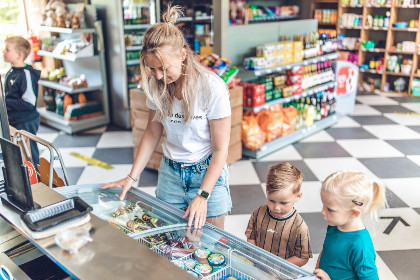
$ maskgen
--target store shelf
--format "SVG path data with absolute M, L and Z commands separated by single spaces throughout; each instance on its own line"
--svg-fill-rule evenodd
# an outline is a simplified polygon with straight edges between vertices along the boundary
M 66 86 L 63 85 L 57 82 L 41 80 L 37 83 L 39 84 L 49 88 L 51 88 L 62 91 L 68 93 L 72 94 L 82 92 L 89 92 L 98 90 L 102 90 L 103 86 L 104 85 L 97 85 L 80 88 L 73 88 Z
M 146 29 L 151 25 L 149 24 L 135 24 L 131 25 L 124 25 L 124 30 L 129 30 L 142 29 Z
M 63 116 L 57 114 L 46 110 L 44 106 L 43 108 L 38 108 L 38 112 L 40 113 L 41 121 L 46 124 L 56 128 L 65 132 L 66 133 L 70 134 L 87 129 L 108 124 L 109 120 L 105 114 L 100 116 L 79 120 L 73 121 L 64 120 Z
M 339 46 L 338 50 L 341 51 L 357 51 L 360 49 L 358 48 L 340 48 Z
M 256 76 L 260 76 L 278 72 L 285 70 L 290 69 L 295 66 L 306 65 L 314 63 L 321 62 L 328 60 L 336 59 L 340 55 L 337 53 L 332 53 L 328 54 L 312 58 L 306 59 L 302 61 L 295 63 L 278 66 L 273 68 L 269 68 L 260 70 L 242 70 L 240 71 L 245 71 Z
M 189 22 L 193 20 L 193 18 L 191 17 L 181 17 L 177 19 L 177 22 Z
M 132 60 L 127 60 L 126 63 L 128 65 L 138 65 L 140 64 L 140 60 L 139 59 L 136 59 Z
M 417 28 L 403 28 L 391 27 L 391 30 L 394 31 L 409 32 L 417 32 L 420 30 Z
M 126 51 L 138 51 L 142 49 L 142 45 L 138 45 L 140 46 L 128 46 L 126 47 Z
M 341 7 L 346 8 L 363 8 L 363 5 L 341 5 Z
M 412 74 L 407 74 L 400 72 L 397 73 L 393 72 L 385 72 L 386 75 L 399 76 L 403 76 L 410 77 L 411 75 Z
M 252 18 L 248 19 L 248 23 L 250 24 L 257 23 L 271 22 L 276 21 L 281 21 L 298 19 L 300 17 L 296 16 L 274 16 L 272 17 L 266 17 Z
M 404 54 L 406 54 L 411 55 L 415 53 L 414 51 L 410 52 L 404 51 L 392 50 L 388 50 L 389 53 Z
M 287 103 L 300 98 L 303 97 L 328 89 L 335 86 L 336 82 L 330 82 L 323 84 L 304 91 L 301 94 L 297 95 L 293 95 L 288 97 L 282 98 L 269 102 L 257 107 L 246 107 L 242 108 L 245 110 L 249 110 L 255 112 L 256 112 L 260 111 L 264 109 L 268 109 L 269 107 L 274 105 L 279 104 Z
M 383 48 L 376 48 L 370 49 L 362 48 L 360 49 L 364 52 L 371 52 L 380 53 L 384 53 L 386 50 Z
M 377 74 L 382 75 L 383 73 L 384 72 L 372 69 L 359 69 L 360 72 L 367 73 Z
M 204 21 L 213 20 L 214 18 L 214 16 L 212 15 L 208 16 L 197 16 L 195 19 L 195 21 Z
M 336 24 L 337 23 L 324 23 L 320 22 L 322 23 L 318 22 L 318 26 L 334 26 L 335 28 Z
M 363 29 L 368 30 L 377 30 L 384 31 L 388 31 L 389 27 L 372 27 L 364 26 Z
M 43 26 L 39 26 L 38 29 L 40 31 L 46 31 L 58 33 L 74 34 L 83 33 L 89 33 L 96 32 L 95 28 L 87 28 L 79 29 L 63 28 L 57 27 Z
M 38 50 L 37 53 L 38 55 L 43 56 L 50 57 L 62 60 L 70 61 L 74 61 L 82 59 L 87 59 L 91 58 L 98 57 L 97 55 L 89 56 L 82 56 L 82 57 L 72 54 L 60 55 L 54 54 L 51 52 L 40 50 Z
M 367 8 L 390 8 L 393 6 L 391 5 L 366 5 Z
M 416 4 L 418 5 L 396 5 L 393 7 L 398 8 L 419 8 L 420 10 L 420 4 Z
M 259 150 L 250 150 L 244 147 L 242 154 L 252 158 L 258 159 L 267 155 L 277 150 L 286 146 L 302 139 L 314 133 L 322 130 L 334 124 L 338 121 L 337 115 L 333 114 L 319 121 L 318 121 L 311 126 L 296 131 L 288 135 L 279 138 L 267 143 L 263 144 Z
M 362 28 L 362 26 L 354 26 L 356 27 L 352 26 L 339 26 L 340 29 L 352 29 L 361 30 Z

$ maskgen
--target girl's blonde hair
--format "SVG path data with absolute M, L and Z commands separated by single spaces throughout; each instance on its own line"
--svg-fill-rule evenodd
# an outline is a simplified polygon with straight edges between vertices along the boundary
M 151 54 L 156 56 L 164 64 L 162 56 L 162 48 L 169 48 L 169 52 L 164 53 L 173 56 L 181 55 L 181 50 L 185 48 L 186 56 L 182 66 L 181 83 L 181 91 L 186 123 L 190 122 L 194 114 L 194 107 L 199 83 L 204 91 L 205 104 L 208 104 L 209 97 L 211 93 L 208 79 L 204 76 L 214 74 L 201 65 L 187 43 L 182 32 L 175 24 L 177 20 L 178 16 L 182 15 L 180 6 L 168 6 L 167 10 L 162 16 L 163 22 L 157 23 L 148 28 L 143 36 L 142 49 L 140 56 L 140 68 L 142 76 L 142 84 L 147 97 L 152 100 L 157 108 L 154 121 L 163 121 L 169 114 L 171 110 L 175 96 L 175 83 L 166 84 L 166 71 L 164 66 L 163 77 L 164 76 L 162 80 L 158 80 L 153 77 L 145 64 L 145 56 Z
M 350 209 L 357 207 L 364 213 L 369 213 L 372 219 L 377 220 L 379 211 L 387 207 L 386 194 L 385 186 L 379 181 L 370 181 L 364 173 L 356 171 L 338 171 L 328 176 L 324 181 L 322 185 L 321 192 L 325 192 L 333 195 L 338 200 L 342 207 Z

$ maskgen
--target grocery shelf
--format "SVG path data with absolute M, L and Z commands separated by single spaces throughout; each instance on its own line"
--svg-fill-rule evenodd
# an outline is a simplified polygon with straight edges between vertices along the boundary
M 359 70 L 360 72 L 369 73 L 382 75 L 383 73 L 384 72 L 372 69 L 363 69 L 359 68 Z
M 98 57 L 98 55 L 88 56 L 81 56 L 81 57 L 74 54 L 59 55 L 54 53 L 42 50 L 38 50 L 37 53 L 37 54 L 41 56 L 52 57 L 57 59 L 69 61 L 73 61 L 73 62 L 80 59 L 87 59 L 95 57 Z
M 136 65 L 140 64 L 140 60 L 138 59 L 134 59 L 130 60 L 127 60 L 126 63 L 128 65 Z
M 137 45 L 139 46 L 128 46 L 126 47 L 126 51 L 137 51 L 142 49 L 142 45 Z
M 338 47 L 338 50 L 341 51 L 357 51 L 360 49 L 358 48 L 346 48 Z
M 39 26 L 38 29 L 40 31 L 46 31 L 58 33 L 74 34 L 83 33 L 91 33 L 96 32 L 95 28 L 89 28 L 77 29 L 65 28 L 57 27 L 43 26 Z
M 390 8 L 393 6 L 391 5 L 366 5 L 367 8 Z
M 341 7 L 346 8 L 363 8 L 363 5 L 341 5 Z
M 103 86 L 104 85 L 90 85 L 86 87 L 80 88 L 74 88 L 60 84 L 60 83 L 52 81 L 41 80 L 37 83 L 39 84 L 49 88 L 51 88 L 72 94 L 82 92 L 87 92 L 99 90 L 102 90 Z
M 394 31 L 412 32 L 417 32 L 420 30 L 417 28 L 405 28 L 391 27 L 391 30 Z
M 193 18 L 191 17 L 181 17 L 177 19 L 177 22 L 188 22 L 193 20 Z
M 195 19 L 195 21 L 200 21 L 213 20 L 214 18 L 214 16 L 212 15 L 208 16 L 197 16 Z
M 248 21 L 249 24 L 256 23 L 260 23 L 276 21 L 291 20 L 300 18 L 297 16 L 273 16 L 271 17 L 263 17 L 253 18 L 249 18 Z
M 359 30 L 362 29 L 362 26 L 339 26 L 340 29 L 355 29 Z
M 124 25 L 124 30 L 129 30 L 142 29 L 146 29 L 151 25 L 149 24 L 135 24 L 131 25 Z
M 384 72 L 388 75 L 399 76 L 406 76 L 408 77 L 412 75 L 410 74 L 408 74 L 400 72 L 397 73 L 393 72 Z
M 249 110 L 255 112 L 256 112 L 260 111 L 264 109 L 268 109 L 269 107 L 274 105 L 279 104 L 287 103 L 300 98 L 303 97 L 328 89 L 335 86 L 336 82 L 335 81 L 333 82 L 329 82 L 312 88 L 304 91 L 300 94 L 298 95 L 294 95 L 287 97 L 274 100 L 266 103 L 260 106 L 254 107 L 248 107 L 244 106 L 243 109 L 245 110 Z
M 70 134 L 91 128 L 100 126 L 105 125 L 109 123 L 109 117 L 105 114 L 95 117 L 79 120 L 70 121 L 64 119 L 64 117 L 53 112 L 48 111 L 44 106 L 38 109 L 42 122 L 48 125 Z
M 420 4 L 415 4 L 411 5 L 396 5 L 393 7 L 398 8 L 420 8 Z
M 362 51 L 367 52 L 374 52 L 379 53 L 387 51 L 383 48 L 375 48 L 371 49 L 361 48 Z
M 269 142 L 267 142 L 261 146 L 259 150 L 250 150 L 244 147 L 242 153 L 247 156 L 252 158 L 257 159 L 261 158 L 275 151 L 288 145 L 298 141 L 314 133 L 322 130 L 334 124 L 339 120 L 336 114 L 332 114 L 308 127 L 296 131 L 288 135 L 281 137 Z
M 388 27 L 372 27 L 364 26 L 363 29 L 368 30 L 379 30 L 386 31 L 390 28 Z
M 415 53 L 414 51 L 409 52 L 407 51 L 390 50 L 387 51 L 390 53 L 402 54 L 406 54 L 410 55 L 411 53 L 411 55 Z

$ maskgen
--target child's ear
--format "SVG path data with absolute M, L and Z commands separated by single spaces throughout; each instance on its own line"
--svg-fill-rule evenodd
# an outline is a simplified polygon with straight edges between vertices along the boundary
M 354 218 L 357 218 L 361 216 L 361 210 L 357 208 L 354 208 L 350 211 L 352 211 L 352 214 Z
M 296 202 L 300 200 L 302 197 L 302 193 L 300 190 L 297 194 L 296 192 L 296 199 L 297 197 Z

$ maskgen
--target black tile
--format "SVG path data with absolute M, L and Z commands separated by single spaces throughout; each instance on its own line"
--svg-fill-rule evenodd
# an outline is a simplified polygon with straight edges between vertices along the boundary
M 303 158 L 317 158 L 340 157 L 351 157 L 351 155 L 335 142 L 318 142 L 314 143 L 297 143 L 293 144 L 293 145 Z
M 408 109 L 408 108 L 398 105 L 371 105 L 369 106 L 383 113 L 402 113 L 400 112 L 406 113 L 413 112 L 413 111 Z
M 38 133 L 57 133 L 60 131 L 56 129 L 51 127 L 47 126 L 41 124 L 39 127 L 37 134 Z
M 112 165 L 113 164 L 133 164 L 134 160 L 133 157 L 133 148 L 97 148 L 94 153 L 92 157 L 99 160 Z
M 407 96 L 404 96 L 400 97 L 387 97 L 394 100 L 400 103 L 420 103 L 420 98 L 416 98 Z
M 377 139 L 377 137 L 376 137 L 369 132 L 364 129 L 365 128 L 359 127 L 343 127 L 341 128 L 329 128 L 325 130 L 330 134 L 330 135 L 336 139 Z
M 413 208 L 416 212 L 420 215 L 420 208 Z
M 391 140 L 385 141 L 397 149 L 401 152 L 406 155 L 420 155 L 420 139 L 415 139 L 417 140 Z
M 269 166 L 274 165 L 282 161 L 273 161 L 267 162 L 261 161 L 259 162 L 255 161 L 257 162 L 253 162 L 254 167 L 259 177 L 260 181 L 260 182 L 265 183 L 268 172 L 268 170 Z M 315 176 L 309 168 L 304 161 L 287 161 L 291 164 L 297 168 L 303 173 L 304 181 L 318 181 L 317 177 Z
M 364 95 L 362 96 L 371 95 L 376 95 L 374 92 L 362 90 L 358 90 L 357 92 L 357 96 L 359 96 Z
M 381 251 L 376 252 L 382 259 L 392 272 L 397 279 L 419 279 L 420 271 L 420 266 L 418 265 L 418 261 L 420 258 L 420 249 L 413 249 L 409 250 L 403 250 Z
M 57 148 L 78 147 L 96 147 L 96 146 L 99 141 L 101 137 L 101 134 L 89 134 L 91 135 L 85 134 L 87 135 L 60 135 L 55 139 L 53 143 Z
M 266 204 L 267 200 L 261 185 L 231 185 L 230 189 L 232 200 L 233 205 L 231 213 L 232 215 L 245 214 L 252 214 L 253 211 L 260 206 Z
M 158 177 L 158 173 L 157 171 L 152 169 L 146 168 L 141 174 L 140 179 L 138 185 L 139 187 L 146 186 L 157 186 Z
M 84 167 L 66 167 L 65 169 L 68 177 L 69 183 L 69 185 L 75 185 L 79 179 L 84 169 Z M 58 176 L 63 179 L 64 183 L 65 182 L 64 177 L 65 179 L 64 174 L 62 168 L 54 168 L 56 171 Z
M 386 191 L 386 195 L 388 204 L 390 208 L 396 208 L 405 207 L 409 207 L 408 205 L 390 190 L 387 187 Z
M 326 233 L 327 229 L 327 224 L 322 215 L 319 211 L 318 213 L 299 213 L 302 217 L 308 226 L 309 230 L 312 250 L 313 254 L 319 254 L 322 248 Z
M 391 124 L 396 124 L 396 123 L 388 118 L 381 116 L 376 115 L 374 116 L 348 116 L 357 122 L 362 125 L 372 125 Z
M 418 133 L 420 133 L 420 126 L 406 126 L 409 128 L 417 132 Z
M 379 178 L 405 178 L 420 177 L 420 166 L 419 166 L 407 158 L 395 157 L 393 158 L 357 158 L 362 163 Z

